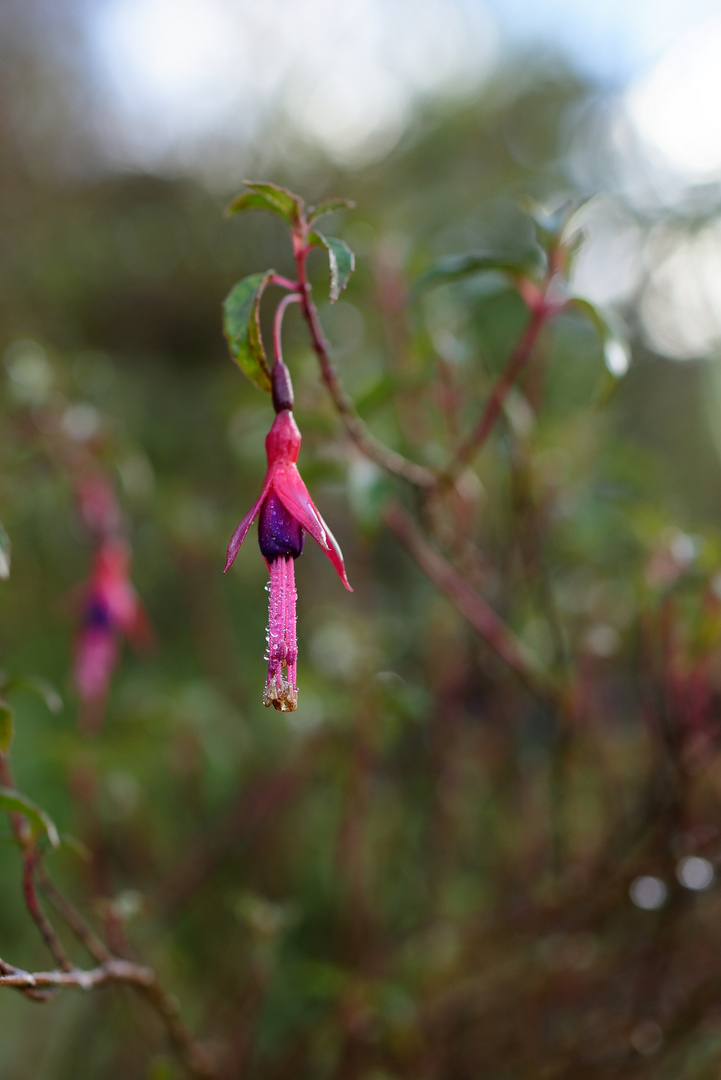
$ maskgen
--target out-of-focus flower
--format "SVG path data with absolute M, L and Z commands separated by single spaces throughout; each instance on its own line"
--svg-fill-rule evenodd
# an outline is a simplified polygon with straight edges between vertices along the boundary
M 138 648 L 149 646 L 153 639 L 152 629 L 129 578 L 130 562 L 130 551 L 126 543 L 118 539 L 105 539 L 99 543 L 94 560 L 91 576 L 81 595 L 81 625 L 75 640 L 74 680 L 81 702 L 81 725 L 88 730 L 95 730 L 101 722 L 111 677 L 117 662 L 121 639 L 126 636 Z

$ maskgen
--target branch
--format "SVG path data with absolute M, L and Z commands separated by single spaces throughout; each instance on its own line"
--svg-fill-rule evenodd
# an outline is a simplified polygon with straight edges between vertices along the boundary
M 148 967 L 117 958 L 112 958 L 90 970 L 73 968 L 69 971 L 52 971 L 31 973 L 15 967 L 0 958 L 0 987 L 11 987 L 21 990 L 41 991 L 73 988 L 87 991 L 113 982 L 128 984 L 146 997 L 163 1021 L 169 1037 L 190 1075 L 198 1080 L 217 1080 L 217 1073 L 204 1051 L 198 1046 L 180 1014 L 174 999 L 163 989 L 154 971 Z
M 88 923 L 67 898 L 59 891 L 50 878 L 42 863 L 39 863 L 37 870 L 39 880 L 42 890 L 55 908 L 68 924 L 78 939 L 85 947 L 89 954 L 97 961 L 102 964 L 112 959 L 112 955 L 106 946 L 94 932 Z
M 23 892 L 27 909 L 38 928 L 44 941 L 56 962 L 65 973 L 74 970 L 54 928 L 40 907 L 35 887 L 35 873 L 39 860 L 39 855 L 34 846 L 25 848 L 23 855 L 23 872 L 22 876 Z
M 492 430 L 502 410 L 510 391 L 531 357 L 541 330 L 555 309 L 541 301 L 532 310 L 531 316 L 506 365 L 491 393 L 475 429 L 461 445 L 439 479 L 439 486 L 448 486 L 471 460 L 484 443 Z
M 452 566 L 428 542 L 420 529 L 399 503 L 394 501 L 389 504 L 384 513 L 386 523 L 426 575 L 452 602 L 471 624 L 496 655 L 515 671 L 530 690 L 545 701 L 558 701 L 558 688 L 550 674 L 531 651 L 505 624 L 486 602 Z
M 305 262 L 308 248 L 300 247 L 296 254 L 302 311 L 309 328 L 313 348 L 319 361 L 322 379 L 329 392 L 338 413 L 351 438 L 362 453 L 382 468 L 404 479 L 415 487 L 427 491 L 435 487 L 436 481 L 433 473 L 423 466 L 411 461 L 382 443 L 374 437 L 356 411 L 352 400 L 345 391 L 330 358 L 327 344 L 320 323 L 317 309 L 312 299 L 310 287 L 306 277 Z

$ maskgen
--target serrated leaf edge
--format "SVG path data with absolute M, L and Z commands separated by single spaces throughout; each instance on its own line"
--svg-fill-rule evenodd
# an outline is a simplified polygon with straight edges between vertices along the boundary
M 329 298 L 331 303 L 337 301 L 341 293 L 346 287 L 355 269 L 355 255 L 351 248 L 343 241 L 338 238 L 332 237 L 328 238 L 318 231 L 315 231 L 308 236 L 308 242 L 313 246 L 322 246 L 328 253 L 329 260 L 330 278 Z M 330 241 L 340 244 L 350 254 L 350 270 L 344 281 L 340 283 L 339 269 L 337 257 Z

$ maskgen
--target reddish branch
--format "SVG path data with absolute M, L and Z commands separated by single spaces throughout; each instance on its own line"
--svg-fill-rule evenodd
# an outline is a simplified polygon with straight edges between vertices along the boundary
M 205 1053 L 197 1044 L 181 1017 L 175 1001 L 161 986 L 155 972 L 150 968 L 117 958 L 111 958 L 91 970 L 73 968 L 68 971 L 52 971 L 31 973 L 15 967 L 0 958 L 0 987 L 11 987 L 22 990 L 40 991 L 67 988 L 89 990 L 111 983 L 124 983 L 133 987 L 147 999 L 162 1019 L 169 1037 L 190 1075 L 198 1080 L 216 1080 L 218 1074 Z
M 317 309 L 312 299 L 310 287 L 307 278 L 305 262 L 308 252 L 307 246 L 296 241 L 295 246 L 301 307 L 310 332 L 312 345 L 319 362 L 322 380 L 329 392 L 338 413 L 351 438 L 362 453 L 382 468 L 403 478 L 414 486 L 423 490 L 431 490 L 436 484 L 434 474 L 423 466 L 409 460 L 383 444 L 372 435 L 356 411 L 353 401 L 345 391 L 330 358 L 328 346 L 321 327 Z
M 529 362 L 535 348 L 540 332 L 553 311 L 542 301 L 531 311 L 531 316 L 504 369 L 486 402 L 485 407 L 474 429 L 457 450 L 453 458 L 439 479 L 441 485 L 451 482 L 482 447 L 496 423 L 512 388 Z
M 398 502 L 391 502 L 385 510 L 385 521 L 421 569 L 440 590 L 444 592 L 477 631 L 494 653 L 516 672 L 533 693 L 547 699 L 556 696 L 556 687 L 551 677 L 528 647 L 518 639 L 486 602 L 452 566 L 429 544 L 421 530 Z
M 113 956 L 82 916 L 54 885 L 42 865 L 41 855 L 28 822 L 21 813 L 10 813 L 11 825 L 22 850 L 23 864 L 22 883 L 26 907 L 60 970 L 31 973 L 10 964 L 0 958 L 0 987 L 15 988 L 34 1000 L 45 1001 L 57 990 L 68 987 L 89 990 L 112 982 L 129 984 L 145 997 L 162 1020 L 169 1038 L 189 1074 L 197 1080 L 217 1080 L 218 1074 L 184 1022 L 174 998 L 163 989 L 152 969 Z M 36 891 L 36 878 L 40 883 L 46 895 L 97 963 L 97 967 L 87 970 L 75 967 L 68 957 L 52 924 L 41 908 Z M 0 783 L 7 788 L 14 788 L 12 773 L 6 756 L 0 753 Z

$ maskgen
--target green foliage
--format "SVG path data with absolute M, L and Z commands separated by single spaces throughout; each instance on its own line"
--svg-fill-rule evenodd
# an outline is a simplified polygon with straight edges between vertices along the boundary
M 526 274 L 536 276 L 546 265 L 541 247 L 534 245 L 514 251 L 504 250 L 471 252 L 466 254 L 447 256 L 428 267 L 415 283 L 414 292 L 419 294 L 430 288 L 492 271 L 500 271 L 514 277 Z
M 330 199 L 325 200 L 315 207 L 309 207 L 306 217 L 308 223 L 312 223 L 320 217 L 337 211 L 343 209 L 353 209 L 356 205 L 352 200 L 341 198 Z
M 303 213 L 303 200 L 286 189 L 273 183 L 245 181 L 245 185 L 251 190 L 246 193 L 242 193 L 235 198 L 228 208 L 227 213 L 231 216 L 252 208 L 265 209 L 280 217 L 286 224 L 293 228 L 299 226 Z M 321 212 L 328 211 L 317 211 L 316 216 Z
M 271 269 L 264 273 L 252 274 L 237 283 L 225 299 L 223 306 L 225 335 L 233 358 L 243 372 L 261 390 L 271 391 L 270 374 L 262 339 L 260 324 L 260 304 L 263 293 L 274 273 Z
M 14 789 L 0 787 L 0 809 L 12 813 L 18 813 L 24 816 L 34 828 L 37 834 L 45 836 L 53 847 L 58 847 L 60 843 L 60 838 L 56 827 L 49 815 L 41 808 L 24 795 Z
M 2 518 L 13 541 L 12 577 L 2 586 L 2 668 L 40 672 L 63 692 L 10 675 L 1 682 L 0 751 L 8 752 L 18 788 L 1 791 L 2 813 L 21 813 L 44 845 L 61 833 L 46 869 L 98 932 L 110 931 L 160 974 L 191 1029 L 220 1059 L 224 1077 L 487 1077 L 668 1076 L 699 1080 L 717 1071 L 714 958 L 721 946 L 718 887 L 689 890 L 678 877 L 688 856 L 718 862 L 720 472 L 700 407 L 710 397 L 701 367 L 650 358 L 627 311 L 634 364 L 617 379 L 619 328 L 602 308 L 563 292 L 487 439 L 440 492 L 429 498 L 358 449 L 321 382 L 302 318 L 288 308 L 283 352 L 294 379 L 303 476 L 343 549 L 355 594 L 347 595 L 312 542 L 296 562 L 299 616 L 299 711 L 285 716 L 262 708 L 267 573 L 251 535 L 231 574 L 221 576 L 227 537 L 260 490 L 272 412 L 228 363 L 218 325 L 218 300 L 239 277 L 223 308 L 234 361 L 256 386 L 268 390 L 269 270 L 294 274 L 287 234 L 264 214 L 223 222 L 215 198 L 195 183 L 136 176 L 72 179 L 47 188 L 21 169 L 0 210 L 10 242 L 0 255 L 0 311 L 6 372 L 1 381 Z M 317 204 L 306 220 L 343 208 L 326 190 L 350 190 L 360 206 L 343 242 L 325 238 L 336 301 L 359 254 L 352 290 L 322 312 L 338 376 L 371 434 L 389 449 L 441 475 L 472 433 L 530 319 L 518 282 L 542 288 L 553 257 L 567 255 L 569 170 L 564 154 L 573 117 L 586 115 L 596 90 L 559 70 L 520 77 L 460 107 L 432 106 L 387 160 L 347 175 L 305 162 L 303 185 Z M 79 996 L 65 990 L 43 1008 L 43 1040 L 37 1040 L 37 1004 L 1 988 L 0 1072 L 10 1080 L 184 1075 L 160 1027 L 111 987 Z M 100 731 L 78 731 L 71 657 L 93 545 L 74 504 L 77 461 L 100 468 L 118 494 L 134 554 L 133 579 L 158 637 L 155 651 L 122 650 Z M 551 701 L 517 676 L 388 528 L 392 505 L 403 507 L 434 554 L 459 575 L 470 599 L 483 600 L 566 693 Z M 23 903 L 18 844 L 0 845 L 0 957 L 38 971 L 53 964 Z M 265 208 L 295 231 L 303 200 L 277 185 L 251 183 L 230 209 Z M 668 901 L 657 912 L 637 906 L 628 890 L 644 875 L 663 881 Z M 40 901 L 79 965 L 90 962 L 41 889 Z M 525 191 L 552 210 L 507 211 Z M 599 372 L 617 389 L 600 404 Z
M 316 231 L 309 234 L 308 241 L 311 245 L 324 247 L 328 253 L 330 274 L 330 283 L 329 292 L 330 302 L 334 303 L 346 287 L 351 276 L 355 269 L 355 257 L 353 252 L 342 240 L 332 237 L 327 237 Z

